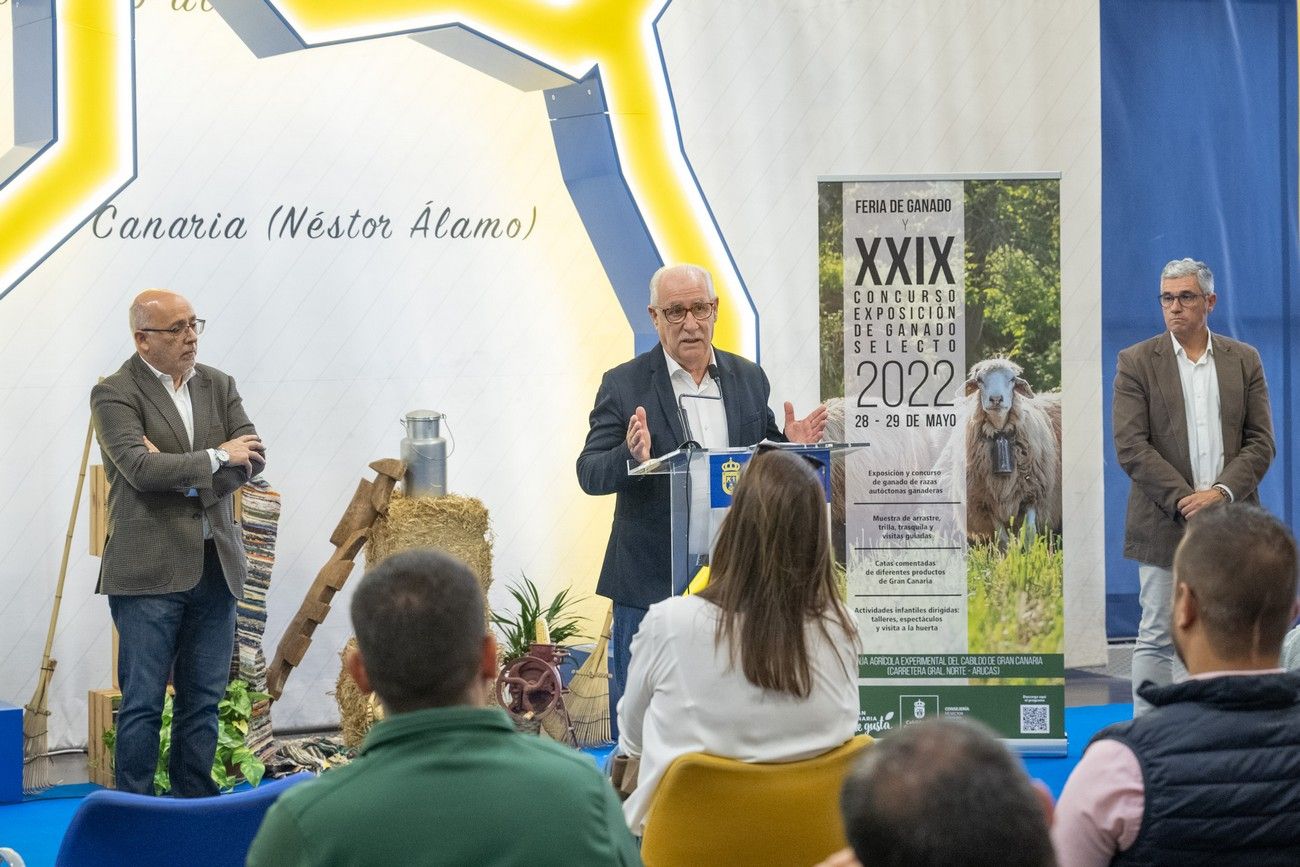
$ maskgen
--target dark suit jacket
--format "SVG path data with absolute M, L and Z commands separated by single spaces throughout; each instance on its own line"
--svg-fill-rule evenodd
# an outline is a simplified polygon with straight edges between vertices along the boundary
M 1144 563 L 1169 567 L 1186 523 L 1177 510 L 1178 500 L 1194 492 L 1185 405 L 1171 335 L 1166 332 L 1119 352 L 1113 399 L 1114 440 L 1119 463 L 1132 480 L 1127 513 L 1124 556 Z M 1258 501 L 1257 488 L 1273 458 L 1275 449 L 1267 387 L 1259 353 L 1250 345 L 1212 333 L 1215 368 L 1219 387 L 1224 468 L 1214 483 L 1228 487 L 1236 501 Z
M 255 430 L 245 413 L 233 379 L 215 368 L 199 364 L 188 385 L 194 414 L 194 442 L 192 448 L 181 419 L 166 389 L 137 354 L 131 357 L 114 373 L 93 388 L 91 398 L 92 416 L 110 489 L 108 507 L 108 539 L 101 562 L 100 593 L 138 595 L 178 592 L 193 588 L 202 576 L 204 553 L 202 514 L 207 516 L 227 584 L 235 597 L 241 599 L 247 568 L 240 528 L 234 521 L 231 494 L 247 480 L 242 467 L 222 467 L 213 473 L 207 449 Z M 150 453 L 144 443 L 146 435 L 161 453 Z M 198 497 L 185 496 L 188 489 L 196 489 Z
M 657 347 L 605 373 L 590 418 L 590 428 L 583 451 L 576 461 L 580 485 L 589 495 L 616 494 L 615 514 L 597 592 L 623 605 L 644 608 L 669 596 L 671 578 L 670 491 L 666 476 L 628 477 L 627 462 L 632 457 L 626 443 L 627 425 L 637 406 L 645 407 L 651 438 L 651 456 L 661 456 L 674 450 L 685 440 L 662 346 Z M 762 369 L 745 358 L 714 348 L 731 446 L 752 445 L 764 439 L 785 440 L 768 405 L 770 385 Z

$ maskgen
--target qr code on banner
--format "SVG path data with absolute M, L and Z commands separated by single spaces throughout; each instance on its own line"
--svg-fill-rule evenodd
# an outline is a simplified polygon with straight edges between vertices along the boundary
M 1023 704 L 1019 706 L 1020 712 L 1020 734 L 1050 734 L 1050 705 L 1044 704 Z

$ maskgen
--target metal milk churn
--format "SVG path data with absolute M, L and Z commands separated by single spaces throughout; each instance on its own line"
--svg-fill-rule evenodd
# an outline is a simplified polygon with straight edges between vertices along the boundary
M 415 410 L 408 413 L 403 422 L 407 434 L 401 441 L 401 459 L 406 465 L 403 487 L 404 497 L 437 497 L 447 494 L 447 440 L 440 435 L 440 427 L 444 414 L 431 410 Z

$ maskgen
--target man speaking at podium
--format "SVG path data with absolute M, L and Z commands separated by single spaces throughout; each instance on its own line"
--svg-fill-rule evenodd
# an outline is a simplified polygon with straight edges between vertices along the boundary
M 590 430 L 576 466 L 582 490 L 591 495 L 616 494 L 615 515 L 596 592 L 613 600 L 613 665 L 610 708 L 615 709 L 623 691 L 632 641 L 648 606 L 669 596 L 671 578 L 670 491 L 666 476 L 628 477 L 628 461 L 640 462 L 672 452 L 688 440 L 708 449 L 753 445 L 765 439 L 817 443 L 825 427 L 828 413 L 822 405 L 801 421 L 795 419 L 792 403 L 785 403 L 785 431 L 779 430 L 768 404 L 771 385 L 761 368 L 746 359 L 711 346 L 719 303 L 709 273 L 699 266 L 685 264 L 661 267 L 651 278 L 649 312 L 661 345 L 605 373 L 590 416 Z
M 117 716 L 115 775 L 118 790 L 152 795 L 162 712 L 169 673 L 175 688 L 169 772 L 173 795 L 186 798 L 219 794 L 210 774 L 217 742 L 218 708 L 229 678 L 235 628 L 236 598 L 242 596 L 247 567 L 240 527 L 234 520 L 231 494 L 265 466 L 265 450 L 244 410 L 233 379 L 215 368 L 195 364 L 198 340 L 204 326 L 187 300 L 175 293 L 154 289 L 139 294 L 129 312 L 136 353 L 92 390 L 91 409 L 108 483 L 108 539 L 102 556 L 99 592 L 106 594 L 120 639 L 117 666 L 123 701 Z

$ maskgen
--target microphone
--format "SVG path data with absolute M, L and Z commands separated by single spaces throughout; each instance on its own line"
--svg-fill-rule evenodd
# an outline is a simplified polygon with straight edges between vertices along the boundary
M 720 372 L 716 363 L 710 363 L 708 366 L 707 371 L 717 387 L 718 391 L 718 399 L 722 399 L 723 397 L 721 385 Z
M 678 449 L 701 449 L 700 443 L 693 438 L 692 432 L 689 423 L 688 415 L 684 408 L 683 400 L 687 395 L 683 394 L 678 396 L 676 401 L 679 414 L 679 418 L 682 424 L 684 433 L 686 437 L 685 441 L 679 445 Z

